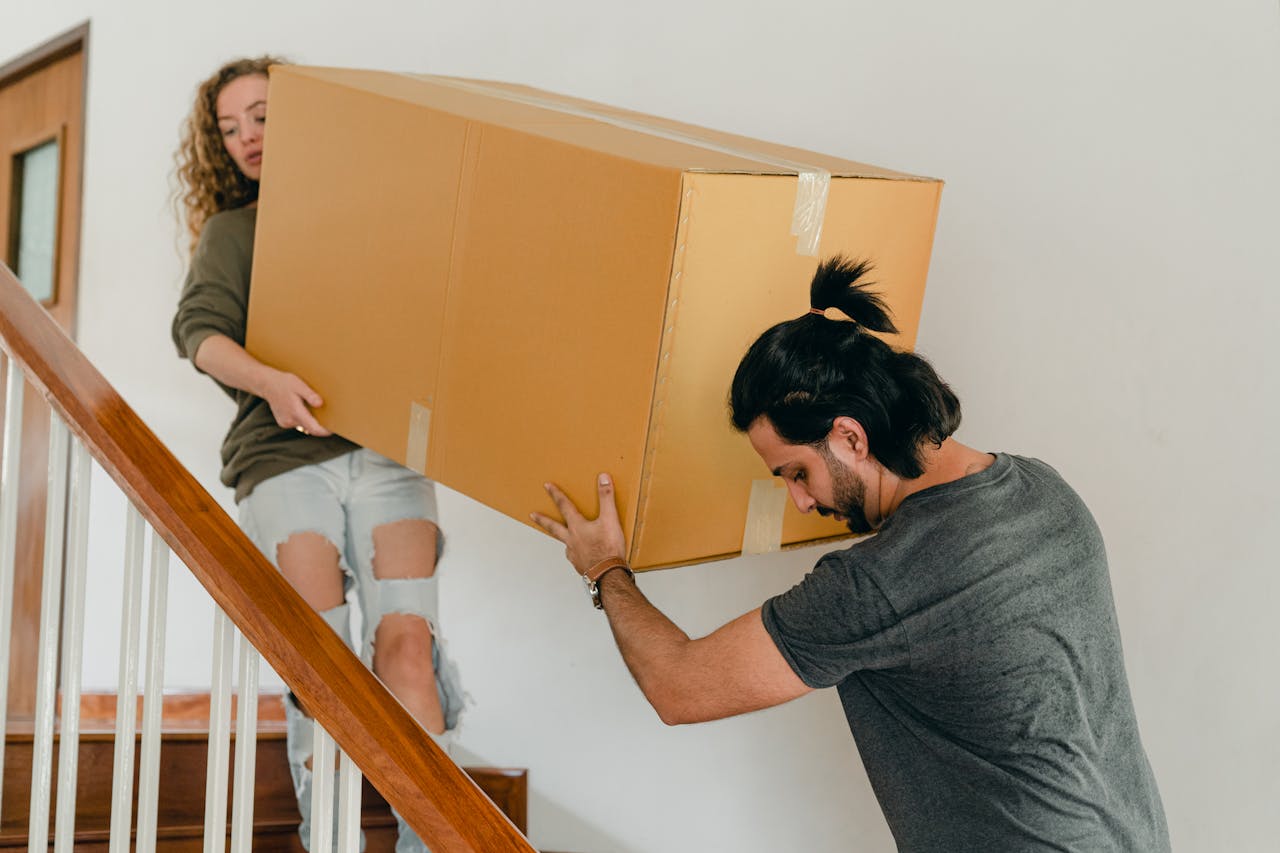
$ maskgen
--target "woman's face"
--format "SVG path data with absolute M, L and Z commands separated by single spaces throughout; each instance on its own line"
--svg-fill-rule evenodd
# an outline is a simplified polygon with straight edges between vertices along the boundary
M 260 179 L 263 142 L 265 131 L 268 80 L 264 75 L 253 74 L 239 77 L 224 85 L 216 98 L 215 109 L 219 131 L 226 150 L 241 172 L 248 178 L 256 181 Z

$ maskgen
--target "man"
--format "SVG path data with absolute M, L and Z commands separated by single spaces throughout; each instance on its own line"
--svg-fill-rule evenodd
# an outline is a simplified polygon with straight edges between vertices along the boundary
M 645 599 L 621 558 L 626 552 L 609 477 L 600 475 L 598 519 L 588 521 L 556 486 L 547 484 L 565 523 L 535 513 L 534 521 L 563 542 L 573 567 L 592 580 L 626 664 L 663 721 L 672 724 L 711 720 L 780 704 L 822 687 L 836 687 L 869 778 L 901 851 L 1168 851 L 1167 825 L 1154 779 L 1139 738 L 1126 678 L 1102 538 L 1085 505 L 1049 466 L 1032 459 L 980 452 L 951 438 L 960 423 L 959 400 L 922 357 L 892 350 L 869 331 L 895 331 L 882 302 L 859 283 L 869 266 L 837 258 L 821 264 L 811 286 L 811 312 L 765 331 L 740 363 L 730 394 L 732 419 L 802 511 L 835 514 L 853 530 L 877 535 L 825 556 L 801 583 L 703 638 L 693 641 Z M 826 319 L 827 308 L 838 308 L 849 320 Z

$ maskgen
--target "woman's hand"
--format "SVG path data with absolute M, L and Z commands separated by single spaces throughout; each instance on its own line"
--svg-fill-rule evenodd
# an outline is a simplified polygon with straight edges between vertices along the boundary
M 307 434 L 324 437 L 332 434 L 317 421 L 310 409 L 323 405 L 321 396 L 296 375 L 279 370 L 261 362 L 244 350 L 242 346 L 223 334 L 216 333 L 208 336 L 201 342 L 192 358 L 197 367 L 225 385 L 248 392 L 267 401 L 278 425 L 285 429 L 296 429 Z
M 324 428 L 312 414 L 311 409 L 323 405 L 323 398 L 296 375 L 268 367 L 264 372 L 260 396 L 267 401 L 278 425 L 285 429 L 295 429 L 306 434 L 317 436 L 328 436 L 332 433 Z
M 545 487 L 565 520 L 564 524 L 537 512 L 531 514 L 532 520 L 566 546 L 565 554 L 578 573 L 582 574 L 602 560 L 612 557 L 626 558 L 626 542 L 618 516 L 612 481 L 607 474 L 600 474 L 598 481 L 598 518 L 588 521 L 569 498 L 555 484 L 547 483 Z

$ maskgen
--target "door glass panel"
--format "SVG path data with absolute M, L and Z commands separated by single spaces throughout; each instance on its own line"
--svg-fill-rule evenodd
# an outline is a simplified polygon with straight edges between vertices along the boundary
M 17 227 L 11 257 L 15 260 L 15 273 L 36 300 L 47 303 L 53 300 L 55 289 L 56 261 L 56 243 L 59 191 L 59 146 L 56 138 L 16 155 L 14 159 L 14 197 L 18 208 L 12 213 Z

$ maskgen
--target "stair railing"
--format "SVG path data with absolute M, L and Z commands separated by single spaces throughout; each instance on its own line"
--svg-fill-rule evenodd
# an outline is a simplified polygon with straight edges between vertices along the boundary
M 61 693 L 54 851 L 71 853 L 74 839 L 91 461 L 95 459 L 128 499 L 110 841 L 110 853 L 127 853 L 134 835 L 139 853 L 155 851 L 168 566 L 171 551 L 208 591 L 216 607 L 204 832 L 204 853 L 226 850 L 233 669 L 238 673 L 235 778 L 231 786 L 231 850 L 248 852 L 252 838 L 258 663 L 263 656 L 315 718 L 315 767 L 332 767 L 335 743 L 338 749 L 340 801 L 337 850 L 358 850 L 360 781 L 362 772 L 436 853 L 499 853 L 534 850 L 523 836 L 294 591 L 219 506 L 134 413 L 6 267 L 0 264 L 0 346 L 8 361 L 0 483 L 0 764 L 3 768 L 17 528 L 24 386 L 28 383 L 50 404 L 49 464 L 28 851 L 48 850 L 54 730 L 59 685 Z M 150 551 L 137 823 L 132 818 L 144 557 Z M 315 773 L 311 850 L 331 849 L 332 775 Z

